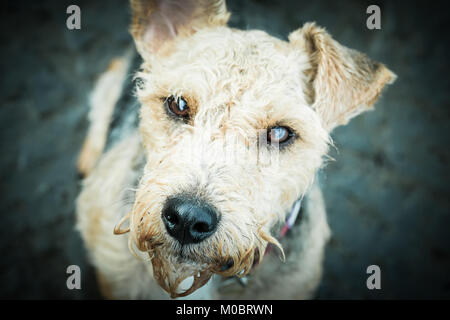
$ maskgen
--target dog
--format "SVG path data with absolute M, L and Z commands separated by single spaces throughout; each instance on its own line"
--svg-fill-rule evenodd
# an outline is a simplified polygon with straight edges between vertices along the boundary
M 78 168 L 85 176 L 77 203 L 77 225 L 96 271 L 101 292 L 108 299 L 160 299 L 185 297 L 199 299 L 311 299 L 321 279 L 324 249 L 330 234 L 323 197 L 315 175 L 324 165 L 331 142 L 330 132 L 361 113 L 371 109 L 385 86 L 395 81 L 396 75 L 384 65 L 338 43 L 322 28 L 310 22 L 290 34 L 286 42 L 261 31 L 245 31 L 226 27 L 230 15 L 223 1 L 191 0 L 187 1 L 131 0 L 132 17 L 131 31 L 138 55 L 131 50 L 113 61 L 108 69 L 99 77 L 90 98 L 89 130 L 79 158 Z M 125 98 L 123 92 L 133 89 L 140 108 Z M 139 65 L 134 82 L 128 80 L 135 64 Z M 117 115 L 128 119 L 118 126 L 115 119 Z M 126 111 L 121 106 L 132 104 Z

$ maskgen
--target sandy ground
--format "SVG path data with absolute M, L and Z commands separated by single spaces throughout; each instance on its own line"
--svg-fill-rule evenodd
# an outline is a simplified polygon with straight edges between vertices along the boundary
M 446 12 L 439 2 L 424 1 L 416 4 L 397 1 L 377 1 L 382 11 L 382 29 L 374 31 L 365 28 L 367 1 L 229 1 L 229 8 L 234 13 L 230 24 L 235 27 L 263 29 L 272 34 L 283 38 L 307 21 L 315 21 L 328 29 L 339 42 L 367 53 L 371 57 L 387 64 L 400 78 L 385 93 L 374 111 L 361 116 L 347 126 L 335 130 L 333 136 L 337 149 L 331 152 L 336 161 L 328 163 L 321 176 L 333 237 L 326 253 L 324 276 L 317 298 L 321 299 L 450 298 L 449 202 L 447 181 L 449 177 L 449 74 L 446 20 Z M 126 1 L 63 1 L 20 1 L 2 2 L 0 22 L 0 73 L 1 77 L 0 96 L 0 191 L 0 298 L 45 298 L 86 299 L 99 298 L 93 271 L 89 266 L 81 239 L 74 229 L 74 201 L 80 189 L 75 164 L 86 130 L 87 97 L 97 75 L 106 68 L 111 58 L 122 53 L 131 40 L 128 34 L 129 12 Z M 82 9 L 82 30 L 70 31 L 65 28 L 66 7 L 74 2 Z M 372 264 L 380 265 L 382 273 L 382 290 L 370 291 L 366 288 L 366 267 Z M 66 286 L 66 267 L 73 264 L 80 265 L 82 272 L 82 289 L 69 291 Z

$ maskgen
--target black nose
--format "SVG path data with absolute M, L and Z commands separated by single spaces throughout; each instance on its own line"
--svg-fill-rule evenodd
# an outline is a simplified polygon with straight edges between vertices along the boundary
M 180 196 L 169 198 L 166 202 L 162 212 L 162 219 L 166 227 L 167 232 L 174 238 L 178 240 L 182 244 L 199 243 L 214 233 L 218 223 L 218 216 L 214 208 L 205 201 L 194 198 L 189 198 Z

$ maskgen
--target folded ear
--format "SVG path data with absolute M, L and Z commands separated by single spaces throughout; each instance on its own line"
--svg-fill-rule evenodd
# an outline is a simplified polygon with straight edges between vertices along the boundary
M 307 23 L 300 29 L 290 34 L 289 38 L 290 44 L 300 49 L 306 51 L 309 56 L 310 66 L 306 73 L 309 79 L 306 90 L 312 106 L 322 119 L 324 126 L 330 131 L 337 126 L 345 124 L 352 118 L 362 112 L 370 109 L 378 98 L 384 86 L 394 82 L 396 75 L 380 63 L 371 60 L 365 55 L 357 51 L 344 47 L 337 42 L 322 28 L 318 27 L 313 23 Z
M 139 52 L 144 59 L 148 59 L 155 54 L 160 55 L 166 54 L 170 51 L 171 45 L 177 37 L 186 37 L 192 34 L 198 29 L 223 25 L 227 23 L 230 14 L 227 12 L 224 0 L 131 0 L 132 15 L 131 32 Z

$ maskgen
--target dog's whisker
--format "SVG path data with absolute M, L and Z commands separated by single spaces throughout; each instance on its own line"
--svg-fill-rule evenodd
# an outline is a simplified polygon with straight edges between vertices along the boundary
M 126 229 L 121 229 L 122 224 L 130 219 L 131 212 L 128 212 L 119 222 L 114 228 L 114 234 L 118 235 L 127 233 L 130 231 L 130 227 L 124 228 Z

